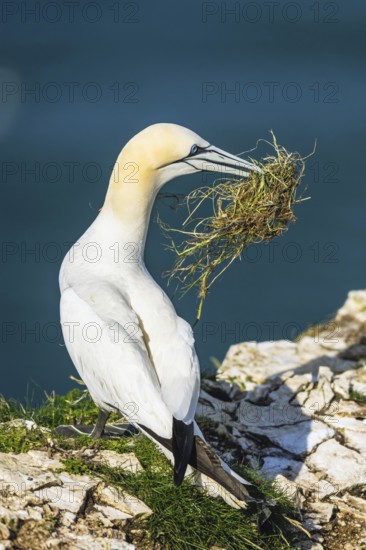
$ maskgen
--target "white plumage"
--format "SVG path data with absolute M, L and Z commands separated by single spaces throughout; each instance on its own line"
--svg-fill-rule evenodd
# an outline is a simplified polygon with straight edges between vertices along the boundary
M 112 174 L 105 203 L 97 218 L 64 259 L 60 274 L 61 302 L 61 323 L 66 345 L 73 362 L 99 409 L 108 412 L 118 409 L 130 422 L 152 437 L 146 428 L 161 438 L 171 441 L 173 437 L 173 418 L 188 426 L 193 422 L 198 399 L 200 379 L 198 358 L 195 351 L 193 334 L 190 325 L 177 315 L 171 301 L 147 271 L 143 257 L 146 235 L 152 206 L 157 193 L 164 183 L 177 176 L 203 170 L 229 171 L 244 176 L 253 165 L 216 148 L 189 130 L 173 124 L 158 124 L 148 128 L 133 138 L 121 152 Z M 219 486 L 214 488 L 232 505 L 238 505 L 238 501 Z M 244 483 L 228 466 L 221 462 L 225 470 Z M 172 453 L 160 442 L 160 447 L 171 460 Z M 194 435 L 204 438 L 194 423 Z M 197 481 L 202 482 L 202 476 L 196 474 Z M 186 473 L 193 472 L 189 466 Z

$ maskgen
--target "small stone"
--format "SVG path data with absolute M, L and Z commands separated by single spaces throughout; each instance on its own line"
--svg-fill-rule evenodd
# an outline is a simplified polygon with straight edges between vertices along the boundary
M 41 521 L 43 517 L 42 508 L 38 506 L 33 507 L 33 506 L 27 508 L 28 513 L 30 518 L 37 521 Z
M 111 506 L 105 505 L 107 506 L 96 504 L 95 509 L 102 513 L 105 517 L 112 521 L 119 521 L 129 519 L 133 517 L 133 514 L 131 514 L 121 511 L 121 510 Z
M 328 367 L 320 367 L 318 375 L 318 381 L 315 387 L 309 392 L 308 397 L 304 403 L 304 407 L 306 411 L 308 411 L 309 416 L 319 413 L 328 406 L 334 397 L 334 393 L 332 389 L 330 381 L 332 378 L 332 373 Z
M 334 378 L 332 385 L 335 394 L 347 400 L 350 396 L 349 391 L 350 393 L 350 382 L 348 377 L 345 377 L 343 374 L 339 376 Z
M 358 420 L 354 418 L 339 418 L 336 425 L 337 431 L 340 431 L 343 435 L 345 442 L 346 446 L 355 450 L 361 453 L 366 454 L 366 422 Z
M 306 517 L 308 517 L 316 520 L 322 524 L 329 523 L 333 515 L 336 507 L 332 504 L 323 502 L 309 502 L 307 505 Z
M 118 490 L 111 486 L 109 486 L 102 489 L 99 495 L 99 500 L 101 504 L 105 504 L 132 516 L 143 514 L 151 514 L 152 510 L 144 503 L 136 497 L 128 494 L 128 493 Z
M 339 492 L 339 486 L 336 484 L 329 481 L 324 477 L 324 473 L 317 473 L 320 479 L 313 487 L 313 492 L 312 497 L 320 501 L 328 498 L 332 498 L 336 494 Z
M 119 468 L 124 470 L 135 474 L 143 470 L 142 466 L 140 462 L 134 453 L 125 453 L 121 454 L 114 451 L 108 450 L 103 450 L 93 457 L 92 462 L 102 462 L 107 464 L 111 468 Z
M 64 525 L 68 527 L 74 524 L 77 518 L 76 514 L 73 513 L 69 511 L 65 511 L 65 512 L 62 519 L 63 526 Z
M 285 399 L 287 403 L 294 398 L 297 394 L 307 388 L 312 382 L 313 377 L 311 373 L 304 373 L 306 374 L 296 375 L 296 374 L 286 379 L 286 381 L 279 388 L 279 389 L 269 394 L 269 396 L 273 401 L 277 401 L 278 399 L 283 400 Z
M 5 524 L 1 523 L 0 524 L 0 539 L 4 540 L 9 539 L 10 535 L 10 532 L 8 528 Z
M 331 439 L 319 445 L 315 452 L 307 460 L 307 465 L 312 469 L 323 473 L 327 480 L 333 485 L 338 488 L 338 491 L 351 488 L 360 485 L 366 477 L 366 458 L 355 451 L 343 446 L 334 439 Z

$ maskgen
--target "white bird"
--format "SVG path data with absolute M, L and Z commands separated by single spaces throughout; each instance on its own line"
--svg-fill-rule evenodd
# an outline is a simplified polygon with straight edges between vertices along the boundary
M 200 373 L 191 326 L 178 316 L 169 298 L 151 276 L 144 263 L 144 250 L 150 215 L 156 195 L 164 184 L 176 177 L 199 171 L 212 171 L 244 177 L 252 170 L 259 170 L 255 165 L 211 145 L 192 131 L 176 124 L 160 123 L 146 128 L 131 139 L 122 150 L 113 169 L 104 205 L 96 219 L 65 257 L 60 271 L 61 321 L 64 339 L 71 358 L 100 412 L 92 436 L 101 437 L 110 412 L 119 410 L 132 424 L 157 443 L 159 447 L 174 464 L 174 484 L 179 485 L 187 474 L 193 473 L 197 484 L 205 486 L 211 494 L 220 495 L 233 507 L 244 507 L 248 493 L 244 485 L 248 483 L 234 472 L 211 450 L 194 420 L 200 385 Z

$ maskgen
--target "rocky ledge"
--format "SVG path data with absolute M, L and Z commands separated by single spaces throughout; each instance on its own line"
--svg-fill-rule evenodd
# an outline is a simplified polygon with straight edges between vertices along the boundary
M 251 342 L 235 345 L 230 348 L 215 380 L 204 380 L 197 415 L 207 438 L 224 459 L 243 461 L 258 469 L 261 474 L 275 480 L 294 502 L 302 519 L 304 539 L 298 544 L 297 549 L 332 550 L 363 550 L 366 546 L 366 291 L 353 291 L 331 322 L 311 329 L 296 342 L 280 341 L 257 343 Z M 139 547 L 130 542 L 134 518 L 153 513 L 144 502 L 124 492 L 118 491 L 101 478 L 67 473 L 63 456 L 50 440 L 49 450 L 32 450 L 24 454 L 0 453 L 0 549 L 57 548 L 64 549 L 131 549 Z M 69 453 L 130 472 L 139 472 L 142 467 L 135 454 L 84 448 Z M 29 431 L 39 429 L 31 421 L 15 420 L 6 425 L 21 425 Z
M 126 528 L 128 520 L 152 513 L 151 509 L 139 499 L 109 485 L 96 476 L 70 474 L 66 472 L 64 463 L 65 453 L 52 449 L 52 443 L 49 451 L 32 450 L 24 454 L 0 453 L 0 540 L 0 549 L 14 548 L 38 550 L 47 548 L 89 550 L 120 550 L 135 549 L 135 545 L 126 542 Z M 71 452 L 69 456 L 80 456 L 95 463 L 102 463 L 123 471 L 137 473 L 143 468 L 133 453 L 120 454 L 114 451 L 104 450 L 96 452 L 90 448 Z M 27 422 L 27 430 L 40 429 L 31 422 Z M 14 422 L 8 423 L 9 427 L 14 426 Z M 14 421 L 17 426 L 23 421 Z
M 319 550 L 360 550 L 366 548 L 366 291 L 351 291 L 344 305 L 330 322 L 313 328 L 295 342 L 285 340 L 259 343 L 251 342 L 235 345 L 230 348 L 214 382 L 204 382 L 198 414 L 212 420 L 217 443 L 225 454 L 230 444 L 234 453 L 245 458 L 263 474 L 277 481 L 296 502 L 302 514 L 304 527 L 312 537 L 300 544 L 299 548 Z

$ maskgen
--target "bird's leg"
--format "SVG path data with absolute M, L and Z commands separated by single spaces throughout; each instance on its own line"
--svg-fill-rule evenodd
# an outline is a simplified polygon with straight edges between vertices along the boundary
M 96 424 L 93 430 L 90 435 L 95 439 L 99 439 L 102 435 L 103 434 L 106 423 L 110 415 L 110 412 L 100 409 L 99 408 L 99 412 Z
M 98 416 L 94 429 L 91 425 L 61 425 L 54 429 L 52 433 L 66 437 L 71 437 L 88 435 L 97 441 L 103 434 L 106 437 L 121 436 L 125 436 L 129 437 L 139 432 L 133 425 L 120 423 L 106 426 L 107 421 L 110 415 L 110 413 L 100 408 Z

